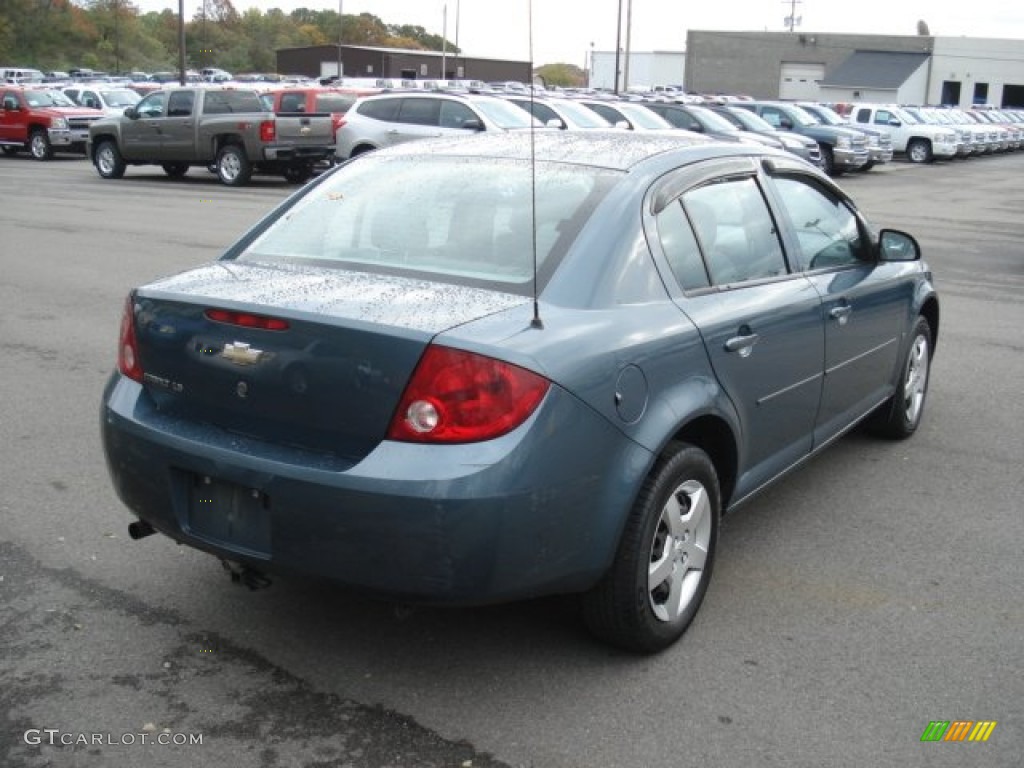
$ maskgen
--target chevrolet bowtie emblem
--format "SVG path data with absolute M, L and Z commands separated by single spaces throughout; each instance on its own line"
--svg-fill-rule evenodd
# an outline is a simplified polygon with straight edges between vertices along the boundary
M 308 126 L 302 126 L 300 129 L 300 134 L 305 135 L 306 135 L 310 134 L 312 129 Z
M 251 348 L 248 343 L 238 342 L 225 344 L 221 356 L 238 365 L 252 365 L 258 363 L 264 355 L 264 351 Z

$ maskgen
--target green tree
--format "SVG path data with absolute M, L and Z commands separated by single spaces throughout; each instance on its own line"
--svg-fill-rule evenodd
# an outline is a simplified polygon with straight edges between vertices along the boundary
M 586 84 L 586 73 L 578 66 L 566 63 L 555 63 L 542 66 L 535 70 L 535 74 L 541 77 L 548 86 L 579 87 Z

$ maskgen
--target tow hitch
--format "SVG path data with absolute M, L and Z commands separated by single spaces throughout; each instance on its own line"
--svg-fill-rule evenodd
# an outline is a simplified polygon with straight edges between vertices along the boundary
M 254 591 L 256 590 L 270 587 L 272 583 L 271 578 L 262 572 L 239 563 L 222 559 L 221 563 L 223 567 L 229 574 L 232 582 L 243 585 Z

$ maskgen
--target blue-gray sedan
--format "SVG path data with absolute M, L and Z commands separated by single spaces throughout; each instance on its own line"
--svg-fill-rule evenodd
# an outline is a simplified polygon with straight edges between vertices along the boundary
M 124 307 L 118 363 L 103 396 L 101 423 L 108 466 L 117 493 L 138 519 L 130 528 L 136 539 L 155 531 L 218 556 L 250 582 L 275 569 L 313 573 L 392 598 L 447 603 L 488 603 L 556 593 L 581 593 L 586 623 L 601 639 L 639 652 L 662 650 L 681 635 L 700 606 L 711 576 L 720 516 L 863 420 L 889 437 L 909 437 L 921 420 L 939 324 L 938 298 L 915 239 L 896 230 L 873 231 L 848 197 L 819 170 L 784 152 L 669 134 L 608 133 L 543 132 L 417 143 L 364 155 L 320 177 L 275 209 L 216 261 L 133 290 Z

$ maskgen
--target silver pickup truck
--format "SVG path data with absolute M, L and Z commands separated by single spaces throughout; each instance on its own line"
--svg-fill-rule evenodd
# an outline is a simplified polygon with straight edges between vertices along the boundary
M 335 152 L 332 121 L 329 115 L 279 116 L 265 110 L 256 91 L 243 89 L 208 87 L 182 87 L 164 89 L 150 93 L 135 106 L 125 109 L 122 115 L 96 121 L 89 130 L 88 156 L 102 178 L 121 178 L 128 165 L 160 165 L 170 177 L 181 177 L 193 166 L 207 167 L 216 173 L 223 184 L 234 186 L 246 185 L 254 172 L 282 175 L 291 183 L 302 183 L 311 176 L 316 163 L 330 162 Z

